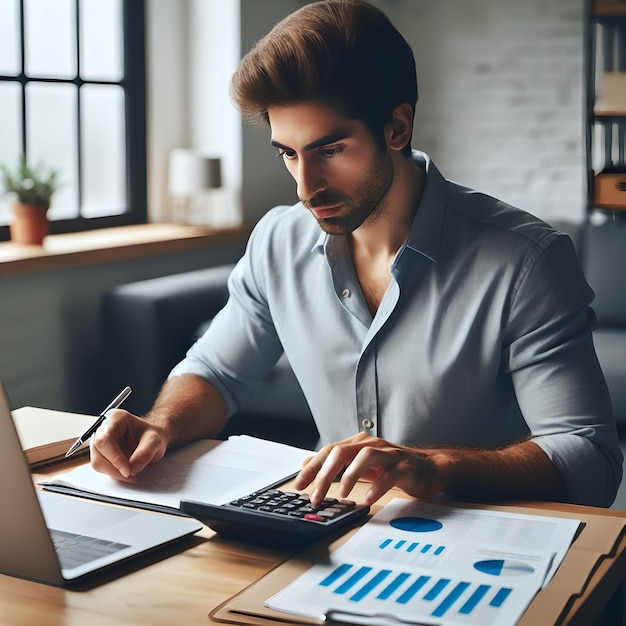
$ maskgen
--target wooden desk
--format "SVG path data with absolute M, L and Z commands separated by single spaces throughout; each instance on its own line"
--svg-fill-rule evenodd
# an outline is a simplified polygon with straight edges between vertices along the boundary
M 174 625 L 210 624 L 208 612 L 246 587 L 292 555 L 288 552 L 240 545 L 220 539 L 205 527 L 197 535 L 162 552 L 142 558 L 123 569 L 117 568 L 97 579 L 91 584 L 73 591 L 0 575 L 0 624 L 14 626 L 45 624 L 49 626 L 64 625 Z M 612 623 L 622 624 L 622 588 L 626 575 L 626 537 L 622 537 L 618 552 L 613 558 L 605 560 L 594 574 L 584 596 L 575 602 L 564 624 L 587 626 Z M 626 512 L 556 504 L 550 505 L 537 503 L 530 506 L 551 511 L 560 510 L 626 517 Z M 394 490 L 380 504 L 403 493 Z M 57 467 L 42 475 L 51 475 L 62 471 Z

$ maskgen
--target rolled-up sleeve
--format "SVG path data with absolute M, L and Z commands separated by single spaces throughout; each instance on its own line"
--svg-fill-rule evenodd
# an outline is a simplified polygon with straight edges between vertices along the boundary
M 207 330 L 188 351 L 186 357 L 170 372 L 170 377 L 182 374 L 195 374 L 215 386 L 224 399 L 229 416 L 236 411 L 270 370 L 281 355 L 283 350 L 272 321 L 264 291 L 258 279 L 257 270 L 263 260 L 257 256 L 257 240 L 263 237 L 263 224 L 260 223 L 251 236 L 245 254 L 235 267 L 228 280 L 229 297 L 226 305 L 215 317 Z
M 512 295 L 506 333 L 505 365 L 510 371 L 519 405 L 534 442 L 541 447 L 562 474 L 569 501 L 596 506 L 608 506 L 613 502 L 622 477 L 622 459 L 608 390 L 593 347 L 592 332 L 595 327 L 595 316 L 590 306 L 594 294 L 583 277 L 570 239 L 556 232 L 540 242 L 521 273 Z

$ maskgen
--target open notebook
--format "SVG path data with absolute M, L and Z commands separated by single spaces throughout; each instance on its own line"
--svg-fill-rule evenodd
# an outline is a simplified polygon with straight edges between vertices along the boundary
M 201 529 L 202 525 L 194 519 L 88 502 L 69 496 L 37 492 L 17 433 L 4 387 L 0 385 L 0 519 L 0 573 L 57 585 L 63 585 L 80 579 L 101 569 L 194 533 Z

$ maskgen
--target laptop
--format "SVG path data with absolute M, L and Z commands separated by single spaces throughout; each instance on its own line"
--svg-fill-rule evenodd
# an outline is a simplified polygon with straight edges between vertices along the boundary
M 93 573 L 140 554 L 188 536 L 201 529 L 202 525 L 193 518 L 113 506 L 101 503 L 87 502 L 78 498 L 36 490 L 13 420 L 5 389 L 0 382 L 0 523 L 0 573 L 58 586 L 74 583 Z

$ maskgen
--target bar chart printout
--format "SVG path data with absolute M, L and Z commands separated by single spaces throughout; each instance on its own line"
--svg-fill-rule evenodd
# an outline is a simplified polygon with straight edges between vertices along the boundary
M 505 626 L 516 623 L 539 589 L 548 581 L 564 557 L 579 525 L 576 520 L 453 507 L 397 498 L 391 502 L 326 559 L 314 565 L 283 590 L 265 602 L 268 607 L 298 615 L 316 618 L 331 613 L 347 622 L 397 626 L 398 620 L 415 624 Z

